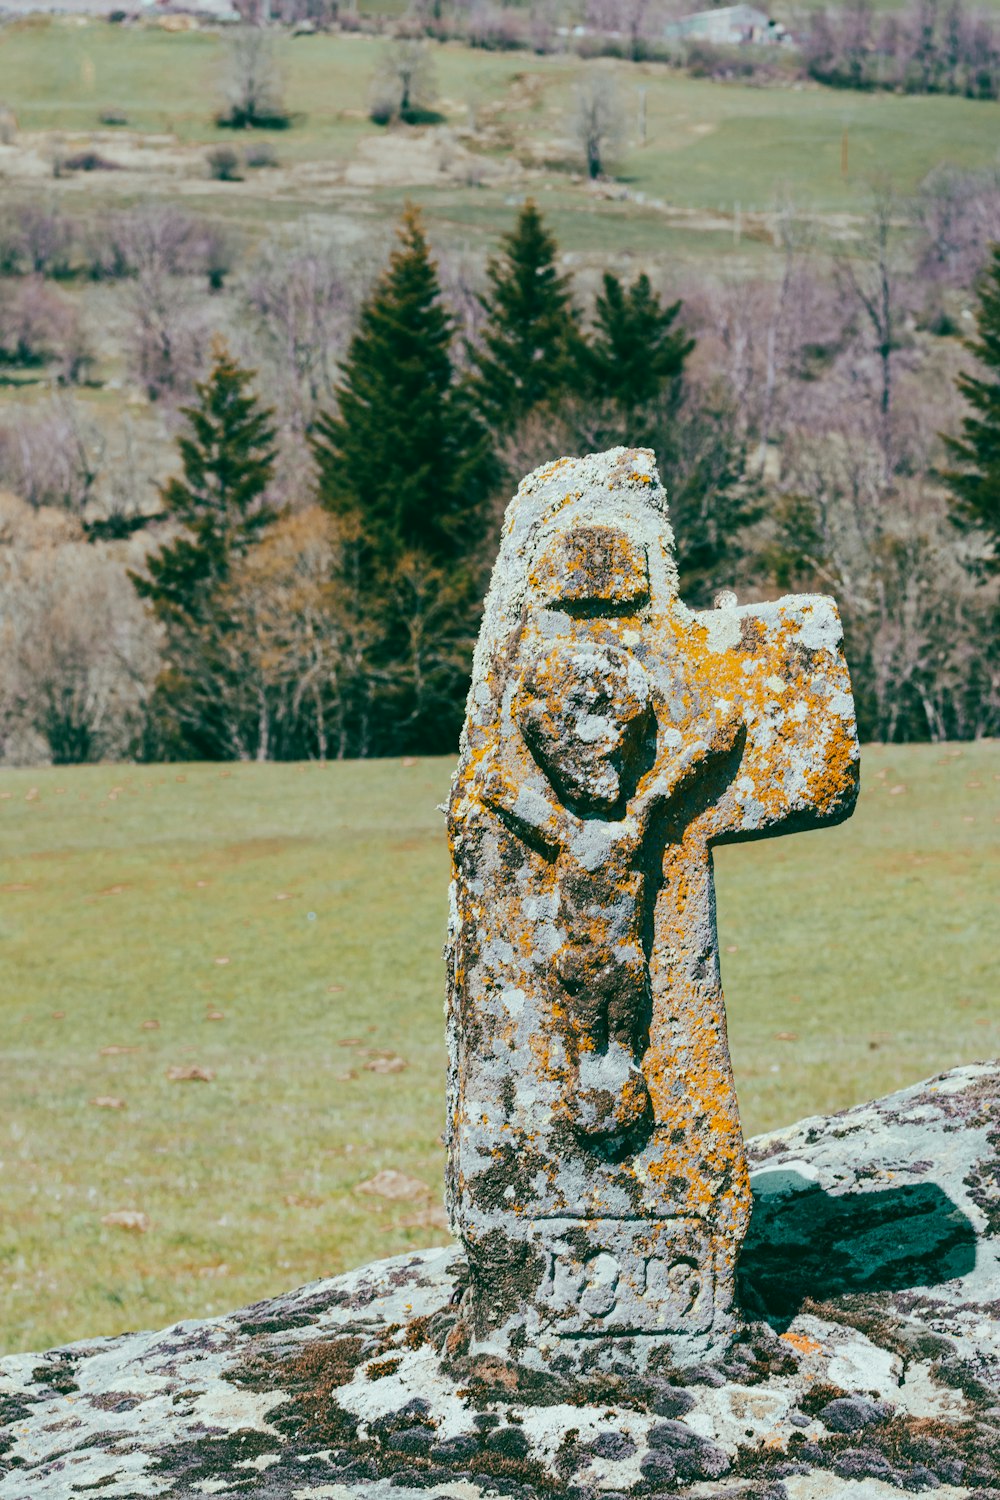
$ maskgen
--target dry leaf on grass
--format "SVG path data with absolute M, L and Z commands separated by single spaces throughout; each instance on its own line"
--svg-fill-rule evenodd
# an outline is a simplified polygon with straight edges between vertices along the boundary
M 215 1009 L 211 1009 L 207 1011 L 205 1018 L 208 1021 L 220 1021 L 225 1019 L 225 1015 L 222 1011 Z
M 775 1034 L 775 1039 L 780 1041 L 789 1042 L 798 1040 L 798 1034 L 791 1031 L 782 1031 Z
M 199 1081 L 210 1082 L 214 1080 L 215 1074 L 213 1070 L 197 1066 L 175 1066 L 167 1067 L 166 1076 L 169 1081 Z
M 343 1047 L 352 1047 L 362 1045 L 361 1039 L 356 1037 L 347 1037 L 339 1040 L 337 1045 Z
M 126 1107 L 124 1100 L 115 1096 L 98 1096 L 93 1098 L 90 1102 L 93 1106 L 111 1109 L 120 1109 Z
M 151 1031 L 160 1029 L 160 1022 L 155 1019 L 149 1019 L 141 1023 L 141 1029 Z
M 357 1074 L 355 1070 L 348 1070 L 348 1071 L 334 1075 L 334 1081 L 345 1082 L 352 1081 L 357 1078 Z
M 370 1179 L 357 1185 L 355 1191 L 361 1193 L 389 1199 L 406 1199 L 425 1195 L 430 1191 L 424 1182 L 396 1169 L 382 1169 Z
M 231 959 L 227 956 L 219 956 L 214 959 L 214 963 L 217 965 L 228 965 Z
M 103 1226 L 120 1228 L 137 1233 L 146 1233 L 150 1226 L 149 1217 L 143 1212 L 134 1210 L 122 1210 L 109 1213 L 101 1218 L 101 1222 Z
M 309 1209 L 321 1206 L 323 1199 L 308 1195 L 291 1193 L 284 1195 L 283 1201 L 285 1206 L 293 1208 L 305 1208 Z
M 406 1069 L 408 1065 L 404 1059 L 394 1054 L 386 1055 L 382 1054 L 374 1057 L 364 1065 L 366 1070 L 378 1074 L 393 1074 L 398 1073 Z
M 131 1045 L 123 1045 L 111 1044 L 100 1049 L 100 1056 L 115 1056 L 135 1053 L 140 1050 L 139 1046 Z

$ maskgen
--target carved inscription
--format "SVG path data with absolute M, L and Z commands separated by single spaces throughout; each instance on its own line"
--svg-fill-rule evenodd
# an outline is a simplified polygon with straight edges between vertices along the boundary
M 544 1225 L 549 1257 L 548 1275 L 540 1290 L 540 1300 L 550 1308 L 549 1328 L 561 1338 L 662 1334 L 706 1331 L 712 1323 L 712 1251 L 707 1226 L 691 1219 L 644 1222 L 556 1220 Z

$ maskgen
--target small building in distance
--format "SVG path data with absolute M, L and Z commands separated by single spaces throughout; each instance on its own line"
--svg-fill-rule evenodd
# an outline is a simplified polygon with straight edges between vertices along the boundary
M 774 45 L 790 40 L 782 24 L 770 19 L 764 12 L 749 4 L 741 3 L 692 13 L 666 25 L 663 36 L 669 41 L 692 42 L 699 41 L 721 46 L 754 45 Z

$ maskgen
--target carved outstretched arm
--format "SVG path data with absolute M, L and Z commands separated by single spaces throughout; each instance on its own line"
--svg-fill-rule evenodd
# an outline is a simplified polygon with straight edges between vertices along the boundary
M 693 722 L 686 732 L 670 727 L 661 732 L 661 738 L 668 746 L 671 752 L 665 760 L 656 764 L 643 780 L 629 806 L 629 812 L 644 820 L 656 809 L 671 802 L 684 792 L 697 771 L 706 761 L 731 752 L 743 727 L 743 715 L 737 704 L 721 699 L 712 703 L 708 712 Z
M 508 748 L 517 768 L 512 769 L 493 760 L 482 764 L 476 777 L 476 790 L 482 801 L 501 817 L 512 832 L 529 844 L 541 844 L 550 857 L 555 857 L 565 848 L 582 822 L 561 803 L 547 778 L 541 773 L 527 750 L 512 746 Z

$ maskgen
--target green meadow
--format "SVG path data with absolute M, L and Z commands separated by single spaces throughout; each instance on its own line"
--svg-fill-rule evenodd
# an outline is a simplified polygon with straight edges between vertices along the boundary
M 111 107 L 127 116 L 129 133 L 150 145 L 143 171 L 95 172 L 52 187 L 80 212 L 100 212 L 109 205 L 154 194 L 243 225 L 249 235 L 308 216 L 310 223 L 353 218 L 373 227 L 392 221 L 407 196 L 423 204 L 437 240 L 475 247 L 492 244 L 510 224 L 513 204 L 528 191 L 540 196 L 563 249 L 582 255 L 620 251 L 702 264 L 707 251 L 723 265 L 736 255 L 753 266 L 769 251 L 770 232 L 746 219 L 791 202 L 800 215 L 813 216 L 819 239 L 844 233 L 843 217 L 863 213 L 874 180 L 888 180 L 907 193 L 942 161 L 968 169 L 992 165 L 1000 145 L 1000 105 L 955 98 L 866 94 L 784 83 L 766 87 L 698 81 L 666 66 L 584 62 L 574 56 L 490 53 L 453 43 L 432 45 L 441 123 L 460 131 L 465 148 L 496 163 L 517 162 L 513 177 L 422 182 L 419 170 L 405 186 L 392 181 L 394 132 L 373 127 L 367 115 L 370 82 L 386 43 L 369 35 L 280 36 L 277 51 L 294 128 L 269 134 L 280 168 L 233 183 L 208 182 L 203 155 L 213 144 L 245 144 L 212 122 L 222 98 L 227 43 L 217 30 L 173 34 L 155 26 L 113 27 L 105 23 L 34 19 L 0 29 L 0 96 L 15 112 L 21 133 L 41 151 L 75 151 L 95 142 L 111 160 L 124 133 L 100 129 L 100 114 Z M 575 86 L 587 68 L 614 71 L 626 103 L 638 115 L 640 89 L 646 96 L 646 140 L 640 145 L 636 131 L 615 169 L 615 190 L 594 198 L 573 155 L 571 121 Z M 336 185 L 329 176 L 353 161 L 363 137 L 368 139 L 365 179 Z M 190 154 L 186 169 L 162 155 L 170 144 Z
M 0 771 L 0 1009 L 3 1345 L 8 1351 L 215 1313 L 401 1249 L 440 1242 L 445 1064 L 442 961 L 449 859 L 439 804 L 448 793 L 448 761 L 285 766 L 142 766 Z M 863 754 L 863 791 L 855 818 L 841 828 L 718 851 L 720 935 L 734 1062 L 745 1128 L 749 1134 L 853 1103 L 1000 1050 L 995 968 L 1000 832 L 1000 748 L 986 744 L 871 748 Z M 357 1190 L 385 1168 L 413 1179 L 397 1200 Z M 146 1216 L 143 1231 L 101 1222 L 123 1210 Z

